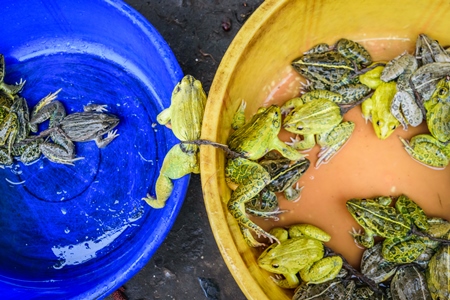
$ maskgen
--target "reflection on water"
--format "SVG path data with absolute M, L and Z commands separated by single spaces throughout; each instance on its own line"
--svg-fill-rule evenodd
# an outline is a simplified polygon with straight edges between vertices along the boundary
M 67 265 L 75 265 L 83 263 L 91 259 L 96 257 L 96 252 L 106 247 L 110 244 L 127 228 L 131 226 L 129 223 L 123 226 L 109 231 L 93 240 L 84 241 L 78 244 L 72 244 L 64 246 L 56 246 L 52 247 L 52 251 L 60 260 L 52 267 L 56 269 L 60 269 Z

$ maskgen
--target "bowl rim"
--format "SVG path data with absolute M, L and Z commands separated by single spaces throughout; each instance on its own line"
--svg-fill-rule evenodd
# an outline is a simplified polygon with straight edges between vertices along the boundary
M 208 174 L 206 169 L 207 163 L 201 163 L 201 178 L 205 205 L 210 225 L 215 239 L 222 256 L 233 277 L 247 298 L 248 299 L 269 299 L 257 281 L 250 272 L 242 257 L 240 252 L 235 243 L 228 243 L 233 240 L 221 200 L 211 191 L 218 190 L 218 180 L 213 178 L 213 174 Z M 243 55 L 245 48 L 248 46 L 260 29 L 262 24 L 266 23 L 281 7 L 286 5 L 285 1 L 270 0 L 266 0 L 255 10 L 239 31 L 228 48 L 218 68 L 219 72 L 216 73 L 209 92 L 209 97 L 214 94 L 214 99 L 223 100 L 227 92 L 226 91 L 231 78 L 231 72 L 238 63 Z M 205 109 L 205 115 L 209 112 L 215 112 L 216 118 L 210 118 L 208 122 L 204 122 L 202 128 L 202 138 L 211 139 L 218 142 L 217 130 L 219 123 L 219 115 L 224 101 L 207 101 Z M 209 161 L 217 161 L 217 157 L 224 154 L 215 148 L 203 146 L 200 154 L 202 162 Z M 240 56 L 235 54 L 240 52 Z

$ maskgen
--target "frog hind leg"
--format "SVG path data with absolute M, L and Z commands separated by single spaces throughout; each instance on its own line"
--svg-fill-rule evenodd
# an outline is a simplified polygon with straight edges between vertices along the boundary
M 227 209 L 236 220 L 239 225 L 254 231 L 259 235 L 265 236 L 272 242 L 274 241 L 279 242 L 277 238 L 266 232 L 248 218 L 245 212 L 245 203 L 249 201 L 261 191 L 267 184 L 270 180 L 270 175 L 262 166 L 255 162 L 242 158 L 237 158 L 228 161 L 225 172 L 227 177 L 231 178 L 238 186 L 232 193 L 227 205 Z M 251 235 L 247 235 L 250 241 L 250 245 L 259 243 Z
M 146 197 L 142 198 L 147 204 L 156 209 L 163 208 L 172 193 L 173 187 L 172 179 L 178 179 L 190 173 L 199 173 L 198 153 L 190 154 L 184 152 L 180 144 L 177 144 L 172 147 L 166 155 L 163 162 L 158 179 L 157 179 L 155 187 L 156 194 L 156 198 L 152 197 L 148 193 Z
M 246 103 L 243 99 L 239 107 L 233 116 L 232 123 L 232 125 L 231 125 L 234 130 L 236 130 L 242 127 L 246 123 L 245 112 L 246 107 Z
M 301 279 L 309 284 L 317 284 L 322 283 L 335 278 L 339 273 L 341 269 L 343 264 L 343 260 L 340 256 L 334 255 L 336 256 L 329 256 L 321 259 L 321 260 L 314 262 L 306 267 L 300 270 L 300 275 Z
M 419 134 L 421 135 L 414 136 L 409 142 L 401 137 L 399 137 L 404 146 L 406 151 L 413 159 L 422 164 L 433 169 L 441 170 L 445 168 L 449 164 L 449 160 L 450 152 L 447 146 L 436 139 L 430 135 L 426 134 Z
M 30 143 L 30 144 L 26 146 L 20 156 L 20 161 L 24 163 L 25 164 L 29 164 L 40 158 L 40 157 L 42 153 L 40 146 L 41 141 L 37 140 L 39 141 L 34 141 Z
M 330 235 L 321 229 L 313 225 L 309 224 L 296 224 L 289 227 L 289 235 L 291 238 L 303 236 L 309 237 L 323 242 L 327 242 L 331 239 Z
M 352 122 L 348 121 L 341 123 L 330 131 L 322 134 L 318 135 L 317 140 L 318 144 L 322 147 L 318 155 L 318 159 L 316 163 L 315 168 L 319 168 L 323 164 L 327 163 L 330 159 L 336 155 L 348 141 L 356 125 Z
M 8 166 L 12 165 L 13 161 L 13 157 L 8 153 L 8 149 L 4 147 L 0 147 L 0 165 L 7 166 Z
M 410 263 L 414 261 L 424 252 L 426 247 L 425 244 L 414 236 L 410 235 L 404 237 L 388 238 L 383 241 L 382 250 L 382 254 L 383 258 L 390 262 L 401 263 Z
M 273 141 L 273 145 L 272 146 L 273 150 L 277 150 L 282 156 L 287 158 L 293 161 L 297 161 L 305 158 L 305 156 L 301 153 L 297 151 L 295 147 L 292 147 L 289 143 L 281 142 L 283 141 L 276 139 L 278 140 Z
M 246 212 L 257 217 L 270 218 L 276 220 L 280 219 L 276 216 L 282 213 L 287 212 L 287 210 L 279 210 L 277 197 L 276 194 L 264 188 L 260 193 L 260 194 L 250 200 L 250 201 L 246 202 L 245 206 Z
M 428 218 L 422 208 L 418 206 L 415 202 L 405 195 L 401 195 L 397 200 L 395 206 L 398 211 L 403 215 L 411 220 L 416 226 L 422 230 L 427 231 L 429 228 Z
M 395 95 L 392 101 L 390 110 L 392 114 L 401 124 L 406 131 L 408 127 L 408 124 L 414 127 L 418 126 L 423 120 L 423 116 L 422 111 L 414 99 L 413 95 L 412 95 L 406 91 L 399 90 Z
M 12 151 L 12 148 L 16 138 L 19 125 L 17 116 L 15 113 L 11 112 L 6 117 L 0 125 L 0 146 L 6 145 L 8 150 L 8 154 L 11 155 Z
M 350 84 L 334 89 L 333 90 L 333 91 L 342 95 L 342 101 L 340 102 L 336 102 L 337 104 L 344 105 L 351 105 L 356 103 L 367 95 L 371 92 L 371 89 L 367 86 L 363 84 L 357 83 L 355 84 Z
M 70 165 L 75 165 L 73 164 L 76 160 L 85 159 L 82 157 L 74 158 L 75 151 L 75 147 L 72 141 L 66 137 L 64 133 L 60 131 L 56 131 L 51 134 L 51 138 L 53 142 L 46 141 L 40 144 L 39 147 L 43 155 L 53 162 L 58 163 Z

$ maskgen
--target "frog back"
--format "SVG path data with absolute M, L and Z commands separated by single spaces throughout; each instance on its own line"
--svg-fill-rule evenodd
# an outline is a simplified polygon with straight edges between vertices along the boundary
M 329 130 L 339 124 L 343 119 L 338 105 L 327 99 L 317 99 L 313 101 L 305 103 L 304 105 L 294 108 L 286 117 L 284 121 L 284 126 L 286 130 L 295 133 L 304 135 L 307 134 L 319 134 Z
M 292 274 L 296 273 L 307 265 L 319 260 L 324 256 L 324 248 L 321 242 L 314 239 L 303 237 L 298 237 L 296 238 L 292 238 L 282 242 L 278 245 L 272 246 L 268 248 L 262 253 L 258 259 L 258 265 L 265 270 L 278 274 Z

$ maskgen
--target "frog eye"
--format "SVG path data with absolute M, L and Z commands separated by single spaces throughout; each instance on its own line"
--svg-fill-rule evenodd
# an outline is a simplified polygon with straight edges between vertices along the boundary
M 394 125 L 392 126 L 392 130 L 394 130 L 398 127 L 395 125 Z
M 272 267 L 274 268 L 278 268 L 280 266 L 277 264 L 273 264 Z
M 380 126 L 380 121 L 379 119 L 376 123 L 377 126 Z
M 303 130 L 303 126 L 299 126 L 298 125 L 297 130 Z
M 441 95 L 445 95 L 447 93 L 447 89 L 445 88 L 440 88 L 438 92 L 440 96 Z

